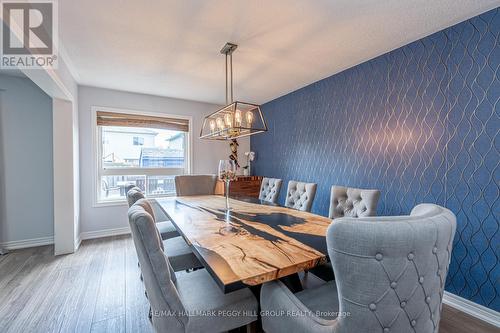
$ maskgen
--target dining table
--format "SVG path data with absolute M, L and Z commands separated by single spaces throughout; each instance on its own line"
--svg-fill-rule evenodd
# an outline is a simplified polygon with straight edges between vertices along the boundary
M 332 220 L 326 217 L 277 205 L 251 198 L 229 198 L 230 210 L 226 210 L 226 197 L 219 195 L 200 195 L 157 198 L 157 202 L 161 208 L 224 293 L 247 287 L 258 286 L 266 282 L 288 277 L 310 269 L 327 261 L 326 232 Z

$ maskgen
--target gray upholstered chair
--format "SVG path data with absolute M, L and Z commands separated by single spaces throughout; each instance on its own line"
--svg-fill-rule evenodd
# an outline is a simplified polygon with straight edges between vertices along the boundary
M 277 203 L 277 202 L 281 188 L 282 183 L 282 179 L 271 178 L 263 177 L 261 185 L 259 195 L 259 199 L 265 201 L 273 203 Z
M 215 189 L 217 178 L 215 175 L 183 175 L 181 176 L 175 176 L 176 195 L 179 196 L 207 195 L 215 194 Z
M 143 191 L 138 187 L 134 186 L 127 190 L 127 191 L 126 195 L 129 208 L 137 201 L 141 199 L 145 198 Z
M 186 274 L 176 275 L 170 264 L 169 252 L 162 251 L 162 243 L 155 228 L 153 218 L 144 208 L 140 200 L 130 208 L 128 213 L 133 239 L 139 260 L 144 282 L 151 307 L 152 323 L 156 332 L 221 332 L 247 325 L 256 320 L 256 314 L 258 310 L 257 300 L 249 289 L 243 289 L 227 294 L 222 293 L 212 278 L 206 270 L 199 270 Z M 240 315 L 220 315 L 224 312 L 235 314 L 231 311 L 241 311 Z
M 456 216 L 450 211 L 434 204 L 420 204 L 413 209 L 410 216 L 378 217 L 350 218 L 338 218 L 328 227 L 327 236 L 328 252 L 333 264 L 336 280 L 313 289 L 307 289 L 294 295 L 280 282 L 273 282 L 263 285 L 261 292 L 261 306 L 263 311 L 285 311 L 282 313 L 298 313 L 298 316 L 263 316 L 263 327 L 266 332 L 329 332 L 340 333 L 395 332 L 399 333 L 414 332 L 419 333 L 438 332 L 444 287 L 449 264 L 456 227 Z
M 378 201 L 380 197 L 380 191 L 372 189 L 364 189 L 352 188 L 341 186 L 332 186 L 331 193 L 329 211 L 329 218 L 350 217 L 362 217 L 375 216 L 376 214 Z
M 171 221 L 166 220 L 164 221 L 156 222 L 156 226 L 161 234 L 162 239 L 166 240 L 167 239 L 176 237 L 180 236 L 178 232 Z M 127 198 L 128 206 L 130 207 L 137 201 L 145 198 L 143 191 L 138 187 L 131 187 L 127 192 Z M 152 206 L 156 208 L 157 203 L 153 203 Z M 153 208 L 153 216 L 156 220 L 154 212 Z
M 162 240 L 162 248 L 169 253 L 170 263 L 174 271 L 182 271 L 191 269 L 202 268 L 203 266 L 196 257 L 189 246 L 184 240 L 181 236 L 178 236 Z M 150 203 L 145 199 L 141 199 L 132 205 L 133 208 L 136 205 L 141 207 L 143 209 L 150 215 L 154 222 L 154 211 Z M 158 234 L 162 237 L 158 229 Z
M 329 218 L 350 217 L 362 217 L 375 216 L 380 195 L 380 191 L 372 189 L 362 189 L 339 186 L 332 186 L 331 191 L 329 213 Z M 318 266 L 310 270 L 315 275 L 326 281 L 330 281 L 334 279 L 334 276 L 331 264 L 330 262 L 323 265 Z
M 316 193 L 317 184 L 313 183 L 306 183 L 294 181 L 293 180 L 288 182 L 287 195 L 285 201 L 285 206 L 290 208 L 297 209 L 297 210 L 311 212 L 312 204 Z

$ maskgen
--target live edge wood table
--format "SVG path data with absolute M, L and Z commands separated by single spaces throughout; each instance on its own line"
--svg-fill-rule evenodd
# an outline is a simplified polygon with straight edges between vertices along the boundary
M 225 197 L 216 195 L 188 196 L 156 199 L 163 210 L 169 217 L 179 232 L 191 247 L 198 258 L 220 287 L 226 293 L 249 286 L 257 286 L 265 282 L 275 280 L 313 267 L 326 261 L 326 231 L 331 222 L 328 218 L 279 206 L 268 205 L 234 199 L 230 199 L 231 212 L 227 214 L 225 210 Z

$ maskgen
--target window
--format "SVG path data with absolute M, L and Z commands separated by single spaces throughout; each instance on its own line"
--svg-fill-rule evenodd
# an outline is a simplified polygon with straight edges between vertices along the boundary
M 97 203 L 123 202 L 126 198 L 126 192 L 132 186 L 137 186 L 143 190 L 147 196 L 166 196 L 175 194 L 174 176 L 189 173 L 190 156 L 189 152 L 190 122 L 187 118 L 149 116 L 143 114 L 102 111 L 98 108 L 95 112 L 96 135 L 98 139 L 97 154 L 96 191 Z
M 144 144 L 144 139 L 143 137 L 139 137 L 135 136 L 134 138 L 133 136 L 133 145 L 138 146 L 143 146 Z

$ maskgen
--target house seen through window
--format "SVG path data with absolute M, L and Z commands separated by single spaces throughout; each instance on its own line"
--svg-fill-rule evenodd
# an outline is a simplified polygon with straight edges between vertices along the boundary
M 188 135 L 189 131 L 188 120 L 123 114 L 119 113 L 97 112 L 97 128 L 99 140 L 98 195 L 98 202 L 121 201 L 125 200 L 127 189 L 133 186 L 138 186 L 149 196 L 163 196 L 175 194 L 174 176 L 188 173 Z
M 143 146 L 144 144 L 144 138 L 142 137 L 135 136 L 137 137 L 133 137 L 133 145 L 138 146 Z

